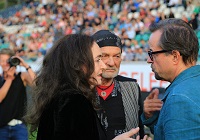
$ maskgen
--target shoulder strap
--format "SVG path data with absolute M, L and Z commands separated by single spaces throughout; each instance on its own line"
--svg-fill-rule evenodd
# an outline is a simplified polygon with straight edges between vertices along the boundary
M 124 108 L 126 120 L 126 131 L 129 131 L 130 129 L 135 128 L 139 126 L 138 114 L 139 110 L 138 100 L 139 96 L 139 87 L 137 83 L 135 82 L 120 82 L 119 80 L 120 88 L 121 86 L 122 97 Z M 136 137 L 137 134 L 133 136 Z

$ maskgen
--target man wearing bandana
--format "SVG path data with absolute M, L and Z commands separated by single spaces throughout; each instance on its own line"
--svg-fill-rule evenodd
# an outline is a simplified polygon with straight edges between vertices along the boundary
M 102 75 L 102 85 L 96 87 L 98 97 L 97 99 L 101 108 L 97 111 L 100 121 L 104 128 L 107 135 L 107 140 L 111 140 L 116 136 L 123 133 L 128 131 L 132 128 L 140 127 L 139 135 L 142 139 L 144 135 L 144 127 L 141 122 L 140 116 L 143 111 L 143 107 L 141 101 L 140 89 L 135 79 L 125 77 L 118 75 L 119 70 L 121 61 L 122 46 L 121 39 L 116 35 L 108 30 L 100 30 L 95 33 L 92 37 L 94 38 L 101 49 L 102 53 L 102 61 L 106 64 L 107 68 L 105 70 Z M 137 134 L 132 137 L 136 138 Z

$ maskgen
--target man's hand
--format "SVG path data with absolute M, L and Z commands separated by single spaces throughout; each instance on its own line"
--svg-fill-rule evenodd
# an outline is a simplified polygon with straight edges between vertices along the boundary
M 138 135 L 136 139 L 131 138 L 134 134 L 138 133 L 139 129 L 139 127 L 138 127 L 134 129 L 131 129 L 131 130 L 120 135 L 114 138 L 113 140 L 140 140 L 140 138 Z M 152 140 L 149 136 L 149 139 L 147 135 L 146 134 L 143 139 L 144 140 Z
M 159 111 L 161 108 L 163 104 L 163 103 L 159 98 L 158 100 L 159 91 L 158 89 L 154 89 L 149 95 L 150 96 L 147 96 L 144 102 L 144 114 L 146 118 L 147 119 L 148 119 L 154 115 L 152 114 L 156 111 Z

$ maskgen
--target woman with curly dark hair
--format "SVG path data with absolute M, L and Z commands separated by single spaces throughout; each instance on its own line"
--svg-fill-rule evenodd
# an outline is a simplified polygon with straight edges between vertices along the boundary
M 31 132 L 35 131 L 38 126 L 38 133 L 37 138 L 38 140 L 65 139 L 95 139 L 99 136 L 97 125 L 96 114 L 93 107 L 96 107 L 96 100 L 95 95 L 92 90 L 94 86 L 101 82 L 101 76 L 102 70 L 105 65 L 101 60 L 101 54 L 100 50 L 98 46 L 91 37 L 85 35 L 76 34 L 70 35 L 64 37 L 57 42 L 47 54 L 44 59 L 42 68 L 36 80 L 36 85 L 33 91 L 33 105 L 30 105 L 26 118 L 27 122 L 31 124 Z

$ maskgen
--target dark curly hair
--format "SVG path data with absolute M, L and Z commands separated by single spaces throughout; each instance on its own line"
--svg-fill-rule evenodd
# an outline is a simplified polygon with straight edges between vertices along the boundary
M 42 67 L 36 79 L 36 85 L 33 89 L 33 98 L 32 105 L 29 105 L 28 111 L 25 117 L 25 121 L 31 125 L 30 131 L 33 132 L 37 129 L 40 119 L 42 113 L 45 108 L 48 104 L 56 95 L 60 91 L 64 90 L 66 94 L 71 91 L 78 91 L 78 93 L 82 93 L 89 100 L 90 100 L 94 107 L 94 109 L 96 105 L 96 101 L 95 94 L 91 88 L 90 90 L 91 84 L 89 80 L 91 75 L 94 71 L 94 62 L 91 48 L 94 42 L 94 40 L 89 36 L 82 34 L 74 34 L 65 36 L 58 41 L 49 51 L 44 58 Z

